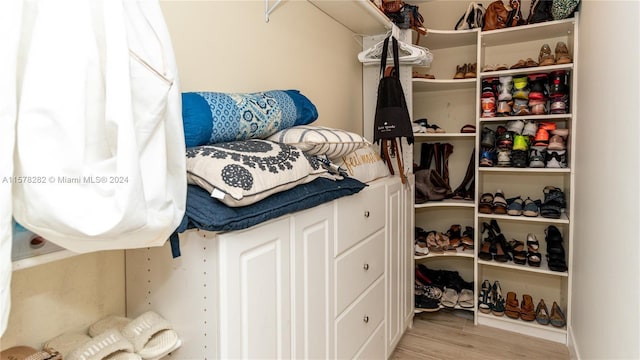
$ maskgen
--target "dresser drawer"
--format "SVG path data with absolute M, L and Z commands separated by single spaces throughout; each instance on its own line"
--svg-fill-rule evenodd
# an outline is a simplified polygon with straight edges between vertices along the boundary
M 342 254 L 336 261 L 335 277 L 336 289 L 336 315 L 342 313 L 347 306 L 351 303 L 384 272 L 385 262 L 384 253 L 385 255 L 385 235 L 383 229 L 379 231 L 349 250 Z
M 335 345 L 336 343 L 336 358 L 343 359 L 352 359 L 363 346 L 384 319 L 384 291 L 385 289 L 384 276 L 382 276 L 368 289 L 365 292 L 351 307 L 336 320 Z
M 366 342 L 362 348 L 355 357 L 357 359 L 362 359 L 371 360 L 375 359 L 386 360 L 385 342 L 385 324 L 386 323 L 382 322 L 374 333 Z
M 384 182 L 380 182 L 369 186 L 358 193 L 351 196 L 341 198 L 337 200 L 336 217 L 337 234 L 340 234 L 336 239 L 335 254 L 337 255 L 354 245 L 362 239 L 371 234 L 384 227 L 385 219 L 385 191 Z

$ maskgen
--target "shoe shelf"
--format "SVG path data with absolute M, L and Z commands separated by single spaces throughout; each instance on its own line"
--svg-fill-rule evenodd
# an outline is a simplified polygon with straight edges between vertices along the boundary
M 478 260 L 478 265 L 490 266 L 499 268 L 503 268 L 513 270 L 524 271 L 528 272 L 562 277 L 568 277 L 568 273 L 566 270 L 565 272 L 553 271 L 548 268 L 546 257 L 543 255 L 541 261 L 540 267 L 535 267 L 524 264 L 522 265 L 513 263 L 512 261 L 508 262 L 500 262 L 492 260 L 491 261 L 483 260 Z
M 565 64 L 533 67 L 504 70 L 493 71 L 485 72 L 481 72 L 477 75 L 480 79 L 497 77 L 502 76 L 525 75 L 529 74 L 546 73 L 557 70 L 564 70 L 569 71 L 573 70 L 574 64 L 570 62 L 569 64 Z
M 479 123 L 488 122 L 506 122 L 512 120 L 564 120 L 573 118 L 573 116 L 570 112 L 569 114 L 556 114 L 534 115 L 511 116 L 491 117 L 481 117 L 477 119 Z
M 574 27 L 576 22 L 576 17 L 560 20 L 507 28 L 481 32 L 481 47 L 490 47 L 515 44 L 520 43 L 534 41 L 541 41 L 562 36 L 571 36 L 574 31 Z
M 476 78 L 464 79 L 434 79 L 412 78 L 413 90 L 418 91 L 437 91 L 460 90 L 468 89 L 471 90 L 475 88 L 476 84 Z
M 431 309 L 423 308 L 415 308 L 414 311 L 415 314 L 426 312 L 436 312 L 444 309 L 449 310 L 462 310 L 472 312 L 474 312 L 474 308 L 462 307 L 458 305 L 452 308 L 446 307 L 440 304 L 438 308 Z
M 433 201 L 420 204 L 414 204 L 414 209 L 431 208 L 442 208 L 446 207 L 457 208 L 474 208 L 475 204 L 473 200 L 460 200 L 446 199 L 441 201 Z
M 427 255 L 414 255 L 414 259 L 417 260 L 427 259 L 439 257 L 463 257 L 474 258 L 475 254 L 473 249 L 463 250 L 459 249 L 455 252 L 451 252 L 435 253 L 432 252 Z
M 534 321 L 526 321 L 519 319 L 513 319 L 506 316 L 496 316 L 492 314 L 485 314 L 478 311 L 478 324 L 499 328 L 519 333 L 546 339 L 557 342 L 564 343 L 566 342 L 567 331 L 566 327 L 560 328 L 555 327 L 551 324 L 547 325 L 542 325 Z
M 416 137 L 416 141 L 444 141 L 458 139 L 468 139 L 472 140 L 475 139 L 476 133 L 413 133 L 415 139 Z
M 478 172 L 483 172 L 492 173 L 490 172 L 507 173 L 570 173 L 572 169 L 568 168 L 532 168 L 528 167 L 524 168 L 510 167 L 501 167 L 495 166 L 493 167 L 480 167 Z
M 488 219 L 504 220 L 509 221 L 517 221 L 537 223 L 562 224 L 569 224 L 569 219 L 566 213 L 562 212 L 559 219 L 549 218 L 543 217 L 539 215 L 535 217 L 530 217 L 521 215 L 519 216 L 492 214 L 478 213 L 478 218 L 481 219 L 485 218 Z
M 67 249 L 63 249 L 56 246 L 56 247 L 49 250 L 41 251 L 34 251 L 28 255 L 23 254 L 24 256 L 17 258 L 14 255 L 12 263 L 12 270 L 15 271 L 33 267 L 79 255 Z
M 421 38 L 420 45 L 424 46 L 431 50 L 436 50 L 468 46 L 475 46 L 477 42 L 477 35 L 480 29 L 460 30 L 449 30 L 427 29 L 427 36 Z

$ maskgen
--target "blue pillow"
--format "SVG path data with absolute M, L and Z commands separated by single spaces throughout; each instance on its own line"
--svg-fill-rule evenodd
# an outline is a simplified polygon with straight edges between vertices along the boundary
M 309 124 L 318 119 L 318 113 L 314 104 L 297 90 L 274 90 L 265 92 L 249 93 L 191 92 L 182 93 L 182 106 L 183 124 L 186 146 L 191 147 L 233 141 L 255 139 L 263 139 L 279 131 L 293 126 Z

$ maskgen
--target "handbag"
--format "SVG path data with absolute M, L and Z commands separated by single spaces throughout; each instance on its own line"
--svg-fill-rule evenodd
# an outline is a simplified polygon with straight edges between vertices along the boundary
M 380 70 L 381 78 L 378 86 L 377 101 L 374 123 L 374 143 L 381 143 L 381 156 L 389 168 L 391 174 L 393 175 L 394 171 L 391 163 L 389 151 L 390 145 L 392 153 L 396 155 L 401 179 L 404 184 L 406 181 L 402 164 L 402 150 L 397 141 L 402 137 L 406 137 L 409 144 L 414 143 L 413 131 L 403 89 L 399 76 L 399 68 L 398 42 L 392 35 L 384 40 Z M 386 71 L 386 63 L 390 39 L 392 43 L 394 67 L 391 71 Z
M 438 201 L 447 198 L 451 193 L 451 188 L 449 186 L 435 169 L 422 169 L 415 172 L 415 203 L 418 204 L 424 203 L 428 201 Z
M 523 25 L 526 23 L 521 11 L 520 0 L 510 0 L 510 8 L 506 7 L 502 0 L 497 0 L 491 3 L 490 3 L 485 14 L 483 31 L 493 30 Z
M 481 3 L 471 2 L 468 6 L 466 11 L 460 18 L 453 29 L 458 30 L 465 30 L 478 28 L 482 28 L 484 24 L 484 18 L 486 10 Z
M 552 15 L 554 20 L 561 20 L 567 18 L 572 17 L 577 8 L 580 3 L 580 0 L 552 0 Z
M 549 21 L 553 20 L 553 16 L 551 11 L 552 7 L 552 0 L 534 0 L 531 2 L 530 11 L 527 20 L 527 24 L 531 24 Z
M 391 13 L 395 13 L 400 12 L 400 11 L 405 3 L 401 0 L 383 0 L 382 3 L 382 9 L 385 14 Z

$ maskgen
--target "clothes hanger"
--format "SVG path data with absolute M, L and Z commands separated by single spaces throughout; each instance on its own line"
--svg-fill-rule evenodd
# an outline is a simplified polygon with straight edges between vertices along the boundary
M 398 45 L 399 59 L 400 63 L 421 65 L 426 66 L 430 65 L 433 56 L 427 48 L 406 43 L 397 39 Z M 358 56 L 359 61 L 366 65 L 379 64 L 382 54 L 384 46 L 384 40 L 359 53 Z M 392 51 L 389 51 L 389 60 L 393 57 Z M 390 37 L 396 37 L 388 34 L 385 38 Z

